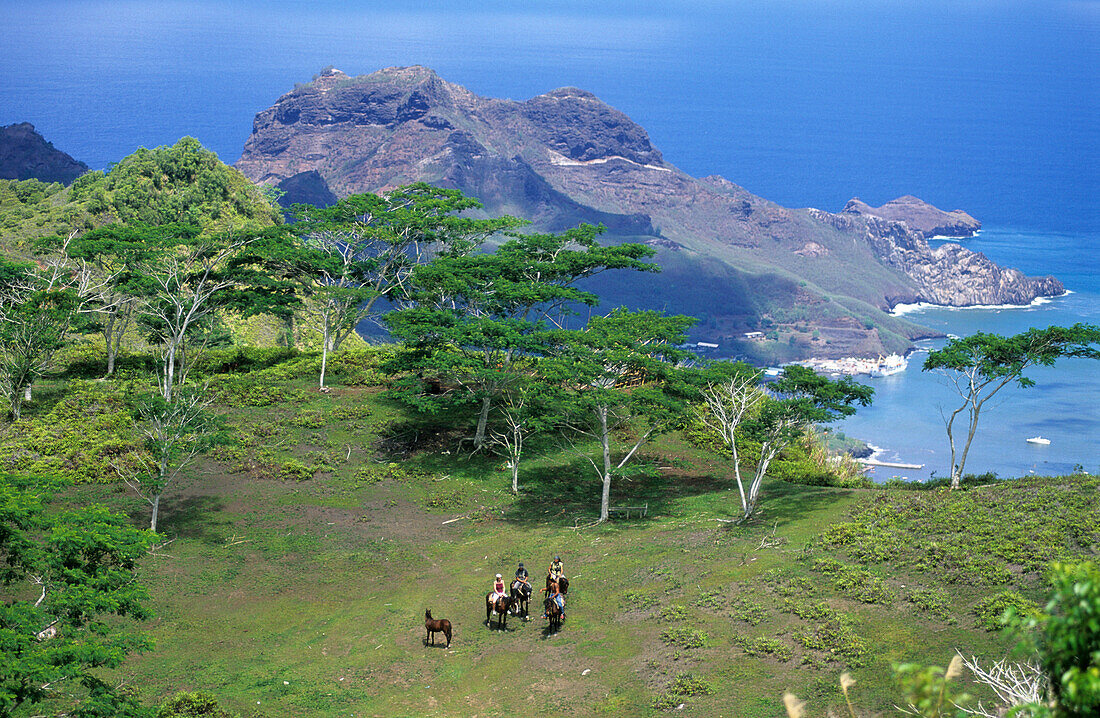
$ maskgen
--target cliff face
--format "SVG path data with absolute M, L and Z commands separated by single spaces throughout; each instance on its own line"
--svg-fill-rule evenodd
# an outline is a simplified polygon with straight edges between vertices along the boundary
M 961 210 L 943 211 L 930 204 L 910 195 L 905 195 L 876 208 L 871 207 L 857 198 L 850 200 L 841 213 L 873 217 L 899 222 L 904 222 L 909 229 L 924 239 L 935 237 L 971 237 L 981 228 L 981 222 Z
M 0 128 L 0 179 L 24 180 L 33 178 L 46 182 L 57 182 L 69 184 L 89 169 L 87 165 L 56 149 L 40 135 L 30 123 L 18 123 Z
M 487 212 L 512 214 L 532 220 L 538 230 L 559 230 L 582 221 L 604 223 L 613 237 L 651 243 L 667 271 L 658 282 L 609 286 L 611 301 L 625 299 L 704 317 L 699 333 L 713 338 L 739 337 L 743 331 L 802 322 L 836 330 L 836 343 L 804 350 L 833 354 L 845 345 L 890 344 L 922 334 L 918 326 L 894 322 L 883 337 L 865 325 L 886 320 L 877 312 L 903 300 L 955 305 L 1025 302 L 1062 290 L 1053 278 L 1031 279 L 956 245 L 931 250 L 924 237 L 981 225 L 964 213 L 944 213 L 914 198 L 902 198 L 876 209 L 855 200 L 840 214 L 778 206 L 721 177 L 693 178 L 667 162 L 640 125 L 584 90 L 562 88 L 521 102 L 480 97 L 422 67 L 392 68 L 354 79 L 335 69 L 283 96 L 270 108 L 259 113 L 237 168 L 254 181 L 279 183 L 307 172 L 316 172 L 337 196 L 385 189 L 418 180 L 461 189 L 484 202 Z

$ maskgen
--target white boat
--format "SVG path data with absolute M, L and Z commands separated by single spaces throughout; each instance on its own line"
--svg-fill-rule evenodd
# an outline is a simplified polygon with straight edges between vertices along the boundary
M 869 372 L 871 377 L 875 378 L 889 376 L 905 370 L 908 362 L 904 356 L 892 353 L 884 358 L 880 358 L 878 364 Z
M 1034 436 L 1026 439 L 1027 443 L 1046 445 L 1051 444 L 1050 440 L 1040 436 Z

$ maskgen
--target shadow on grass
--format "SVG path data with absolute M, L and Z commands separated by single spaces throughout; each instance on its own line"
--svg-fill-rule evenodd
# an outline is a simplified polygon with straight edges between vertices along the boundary
M 750 520 L 749 525 L 756 521 L 769 526 L 778 524 L 780 527 L 805 518 L 806 514 L 826 507 L 850 496 L 852 492 L 846 489 L 830 488 L 800 485 L 779 481 L 765 483 L 762 505 L 763 510 Z
M 225 528 L 229 522 L 220 518 L 220 512 L 225 504 L 224 498 L 213 496 L 191 496 L 173 499 L 166 497 L 162 499 L 160 519 L 158 529 L 161 534 L 171 537 L 182 537 L 210 543 L 220 543 L 226 540 Z
M 595 518 L 599 513 L 602 482 L 590 464 L 582 457 L 570 457 L 566 463 L 520 469 L 520 493 L 507 512 L 506 520 L 521 525 L 532 525 L 550 523 L 569 523 L 585 517 Z M 633 471 L 631 476 L 614 476 L 610 491 L 610 507 L 648 506 L 648 516 L 672 513 L 676 502 L 685 498 L 724 491 L 731 485 L 728 479 L 710 474 L 698 474 L 667 467 L 663 471 L 653 462 L 648 460 L 646 471 Z M 644 523 L 646 519 L 615 518 L 617 525 Z

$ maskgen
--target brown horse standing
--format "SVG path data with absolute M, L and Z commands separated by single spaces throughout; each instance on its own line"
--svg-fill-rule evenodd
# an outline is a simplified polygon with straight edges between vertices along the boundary
M 498 615 L 497 626 L 499 630 L 506 630 L 507 615 L 509 610 L 516 601 L 513 597 L 505 595 L 505 596 L 498 598 L 494 603 L 491 599 L 492 593 L 488 593 L 485 598 L 486 610 L 486 624 L 492 629 L 491 617 L 494 612 Z
M 431 645 L 434 645 L 434 633 L 441 632 L 446 636 L 448 648 L 450 644 L 452 635 L 452 627 L 450 621 L 446 619 L 433 619 L 431 613 L 430 609 L 426 609 L 425 616 L 425 626 L 427 634 L 425 641 L 426 646 L 431 640 Z

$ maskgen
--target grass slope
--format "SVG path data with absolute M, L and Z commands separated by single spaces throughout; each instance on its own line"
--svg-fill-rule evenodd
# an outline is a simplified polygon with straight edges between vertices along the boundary
M 116 675 L 153 702 L 181 690 L 206 689 L 246 716 L 501 716 L 513 714 L 654 715 L 683 703 L 685 716 L 781 716 L 784 689 L 810 700 L 812 716 L 842 704 L 836 676 L 851 669 L 860 707 L 885 712 L 897 698 L 891 665 L 905 661 L 945 663 L 955 650 L 1001 658 L 1015 640 L 978 627 L 978 602 L 1006 590 L 1040 602 L 1042 565 L 1047 558 L 1095 555 L 1100 538 L 1097 478 L 1079 477 L 1000 484 L 958 492 L 856 491 L 767 483 L 760 518 L 745 527 L 715 521 L 735 515 L 737 498 L 728 462 L 668 435 L 648 451 L 648 471 L 613 486 L 613 505 L 649 503 L 649 517 L 574 530 L 598 505 L 598 485 L 585 461 L 545 446 L 521 467 L 522 494 L 512 498 L 500 460 L 456 453 L 457 434 L 437 434 L 416 425 L 381 394 L 386 379 L 373 370 L 374 352 L 345 356 L 333 365 L 336 388 L 328 395 L 313 390 L 316 356 L 256 365 L 251 373 L 213 376 L 237 441 L 196 465 L 162 507 L 162 531 L 176 539 L 145 564 L 142 578 L 153 594 L 155 650 L 129 659 Z M 507 632 L 484 625 L 484 596 L 496 571 L 509 575 L 522 560 L 537 578 L 555 553 L 563 555 L 572 583 L 565 626 L 552 635 L 542 620 L 509 620 Z M 145 522 L 145 508 L 117 484 L 78 486 L 73 500 L 102 500 Z M 451 648 L 424 646 L 424 609 L 455 624 Z M 46 417 L 66 391 L 60 380 L 41 392 L 30 417 Z

